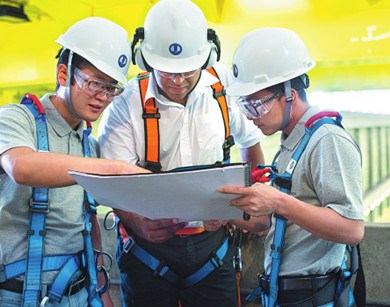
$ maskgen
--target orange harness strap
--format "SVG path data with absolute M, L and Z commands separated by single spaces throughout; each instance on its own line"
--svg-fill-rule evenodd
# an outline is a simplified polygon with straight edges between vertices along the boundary
M 229 139 L 230 135 L 229 114 L 224 90 L 223 86 L 219 80 L 219 79 L 218 75 L 213 67 L 211 67 L 206 69 L 207 71 L 215 77 L 218 78 L 218 82 L 217 82 L 211 86 L 213 90 L 214 94 L 214 97 L 217 101 L 221 110 L 221 111 L 223 118 L 225 129 L 225 139 Z
M 143 111 L 144 126 L 145 136 L 145 163 L 144 167 L 154 172 L 161 172 L 161 167 L 159 153 L 160 149 L 159 142 L 159 127 L 158 120 L 160 119 L 160 115 L 154 98 L 150 98 L 145 101 L 145 98 L 148 86 L 149 80 L 149 73 L 145 72 L 144 73 L 140 73 L 137 77 L 139 81 L 141 100 Z
M 226 99 L 225 95 L 225 91 L 221 83 L 217 73 L 213 67 L 211 67 L 206 69 L 209 73 L 218 78 L 218 82 L 217 82 L 211 86 L 213 90 L 213 96 L 217 101 L 219 105 L 223 118 L 225 130 L 225 140 L 223 146 L 223 162 L 230 162 L 230 148 L 235 144 L 233 136 L 230 133 L 230 126 L 228 108 Z
M 241 272 L 236 272 L 235 276 L 236 278 L 237 295 L 237 307 L 241 307 L 241 295 L 240 284 L 241 276 Z

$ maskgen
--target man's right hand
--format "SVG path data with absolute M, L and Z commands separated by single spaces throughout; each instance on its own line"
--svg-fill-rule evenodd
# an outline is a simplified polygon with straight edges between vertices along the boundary
M 174 236 L 176 231 L 185 227 L 188 223 L 179 223 L 178 219 L 173 218 L 165 219 L 152 220 L 134 213 L 131 213 L 116 209 L 115 212 L 118 216 L 123 224 L 132 229 L 133 232 L 138 236 L 150 242 L 155 243 L 162 243 Z

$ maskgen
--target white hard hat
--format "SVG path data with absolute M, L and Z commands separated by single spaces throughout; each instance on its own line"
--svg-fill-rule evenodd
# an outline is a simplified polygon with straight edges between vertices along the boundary
M 189 0 L 161 0 L 151 8 L 146 17 L 143 30 L 142 37 L 137 37 L 137 31 L 133 40 L 133 47 L 140 38 L 142 40 L 134 52 L 134 62 L 143 70 L 157 69 L 166 72 L 174 72 L 179 73 L 212 66 L 219 57 L 220 46 L 216 46 L 214 39 L 209 37 L 206 19 L 199 7 Z
M 131 50 L 128 38 L 128 34 L 126 30 L 112 21 L 99 17 L 89 17 L 78 22 L 71 26 L 64 34 L 60 35 L 56 42 L 61 45 L 64 49 L 68 49 L 79 55 L 87 60 L 102 72 L 124 85 L 127 81 L 127 75 L 130 62 Z
M 241 40 L 233 56 L 233 71 L 235 78 L 234 82 L 227 88 L 227 94 L 233 96 L 247 96 L 258 91 L 294 78 L 304 74 L 315 66 L 315 62 L 310 57 L 307 49 L 304 43 L 296 33 L 288 29 L 267 27 L 254 30 L 246 34 Z

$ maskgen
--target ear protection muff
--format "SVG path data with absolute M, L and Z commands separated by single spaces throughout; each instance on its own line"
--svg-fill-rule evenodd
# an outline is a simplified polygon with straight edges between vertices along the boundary
M 151 72 L 152 68 L 148 65 L 142 54 L 142 51 L 140 45 L 138 42 L 143 40 L 144 38 L 144 28 L 142 27 L 138 27 L 140 28 L 137 28 L 133 37 L 131 45 L 132 58 L 132 62 L 133 64 L 138 66 L 141 70 Z
M 211 45 L 211 50 L 208 58 L 205 63 L 202 67 L 201 69 L 205 69 L 213 66 L 216 62 L 220 60 L 221 52 L 221 45 L 218 37 L 215 31 L 214 30 L 209 28 L 207 32 L 207 39 L 208 41 Z

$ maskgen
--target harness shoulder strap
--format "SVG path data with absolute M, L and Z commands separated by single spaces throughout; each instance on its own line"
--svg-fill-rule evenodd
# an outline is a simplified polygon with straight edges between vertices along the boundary
M 223 145 L 223 149 L 224 155 L 223 161 L 228 162 L 230 161 L 230 148 L 235 145 L 234 139 L 230 132 L 230 125 L 228 108 L 226 98 L 226 94 L 223 86 L 217 73 L 213 67 L 205 69 L 215 77 L 218 78 L 218 82 L 215 83 L 211 86 L 213 90 L 213 96 L 217 101 L 219 105 L 223 119 L 224 123 L 225 131 L 225 140 Z
M 148 169 L 153 172 L 160 172 L 162 167 L 160 161 L 160 146 L 159 141 L 160 137 L 159 132 L 159 125 L 158 121 L 160 118 L 160 114 L 156 105 L 155 99 L 153 97 L 148 99 L 145 101 L 146 94 L 149 82 L 149 73 L 145 72 L 144 73 L 140 73 L 137 77 L 139 81 L 141 104 L 142 104 L 145 133 L 145 163 L 144 167 Z
M 32 197 L 30 201 L 30 224 L 27 232 L 28 240 L 25 275 L 23 287 L 23 298 L 22 296 L 23 305 L 32 305 L 39 301 L 42 284 L 41 277 L 44 249 L 44 241 L 46 233 L 46 216 L 49 211 L 48 188 L 37 188 L 33 187 L 32 192 Z M 36 121 L 37 141 L 38 150 L 49 151 L 49 143 L 48 138 L 45 112 L 38 98 L 32 94 L 27 94 L 22 99 L 21 104 L 25 105 L 32 113 Z
M 46 233 L 45 227 L 46 223 L 46 215 L 49 210 L 48 188 L 33 188 L 33 194 L 30 204 L 30 228 L 28 231 L 28 242 L 26 264 L 23 292 L 23 306 L 36 306 L 40 299 L 42 286 L 41 281 L 42 272 L 52 267 L 59 270 L 59 272 L 46 296 L 41 303 L 46 303 L 49 299 L 59 303 L 70 281 L 76 274 L 80 274 L 80 268 L 84 267 L 85 261 L 82 254 L 78 255 L 67 255 L 66 259 L 62 256 L 44 257 L 44 237 Z M 32 113 L 36 121 L 37 139 L 37 144 L 38 150 L 49 151 L 49 142 L 47 128 L 46 116 L 43 108 L 39 100 L 36 96 L 30 94 L 26 94 L 21 101 Z M 90 306 L 102 306 L 101 301 L 97 294 L 97 274 L 95 265 L 94 252 L 90 235 L 90 214 L 86 214 L 84 235 L 85 241 L 85 253 L 88 268 L 89 282 L 89 302 Z M 87 129 L 84 130 L 82 143 L 85 157 L 91 157 L 89 143 L 89 137 L 92 127 L 90 122 L 87 122 Z M 93 199 L 85 192 L 86 197 L 93 208 L 96 208 Z M 16 262 L 15 265 L 11 264 L 10 269 L 14 269 L 19 266 Z M 61 263 L 61 267 L 57 267 L 58 263 Z M 47 265 L 48 261 L 52 265 Z M 55 262 L 57 266 L 53 266 Z

